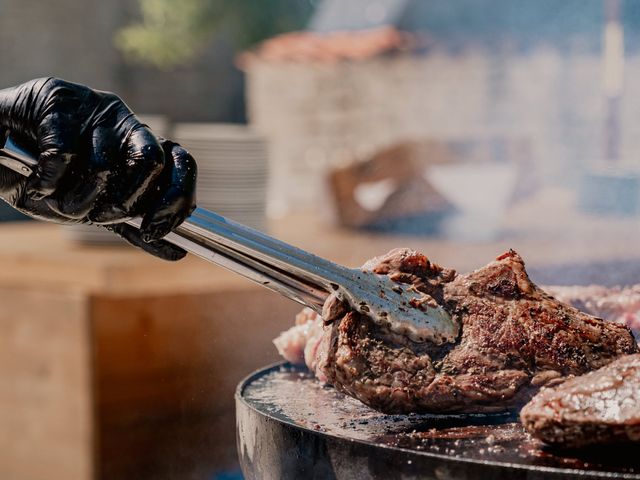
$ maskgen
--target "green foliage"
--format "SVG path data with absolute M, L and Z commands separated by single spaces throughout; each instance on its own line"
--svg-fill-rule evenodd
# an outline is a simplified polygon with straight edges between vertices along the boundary
M 131 60 L 143 62 L 162 68 L 169 68 L 193 59 L 200 52 L 215 33 L 222 31 L 229 33 L 234 41 L 236 49 L 244 49 L 276 34 L 302 28 L 306 23 L 313 8 L 313 0 L 139 0 L 142 17 L 140 22 L 126 27 L 117 33 L 115 39 L 116 46 Z

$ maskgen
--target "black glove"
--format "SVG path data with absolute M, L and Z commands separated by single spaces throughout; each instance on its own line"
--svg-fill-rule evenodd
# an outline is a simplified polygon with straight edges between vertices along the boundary
M 0 91 L 0 128 L 9 129 L 14 137 L 40 153 L 38 168 L 28 179 L 0 165 L 0 197 L 19 210 L 33 217 L 63 223 L 92 223 L 106 226 L 133 244 L 163 259 L 176 260 L 184 257 L 185 251 L 160 239 L 183 221 L 194 208 L 197 168 L 193 157 L 176 143 L 156 137 L 145 125 L 141 124 L 120 98 L 111 93 L 103 92 L 55 78 L 43 78 Z M 142 215 L 142 226 L 140 231 L 122 222 Z

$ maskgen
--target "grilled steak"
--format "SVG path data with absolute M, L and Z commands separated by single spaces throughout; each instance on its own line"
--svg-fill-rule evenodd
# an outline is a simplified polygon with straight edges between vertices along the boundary
M 405 288 L 414 288 L 428 295 L 462 324 L 461 333 L 456 343 L 438 346 L 430 343 L 414 343 L 407 338 L 387 331 L 362 314 L 335 306 L 336 300 L 330 298 L 323 318 L 308 310 L 300 314 L 295 332 L 299 347 L 285 352 L 293 332 L 285 332 L 275 343 L 290 361 L 304 361 L 318 377 L 375 409 L 389 413 L 430 412 L 487 412 L 522 406 L 542 386 L 557 383 L 569 375 L 580 375 L 605 365 L 618 356 L 636 351 L 636 343 L 627 327 L 602 321 L 554 299 L 531 282 L 519 255 L 510 250 L 490 264 L 469 274 L 461 275 L 430 262 L 425 255 L 406 249 L 397 249 L 366 263 L 363 269 L 388 276 Z M 300 334 L 304 328 L 309 333 L 300 343 Z
M 571 379 L 554 388 L 543 389 L 521 410 L 521 420 L 527 430 L 534 436 L 549 444 L 566 448 L 572 448 L 605 443 L 640 441 L 640 355 L 636 354 L 623 357 L 596 371 Z
M 640 285 L 636 285 L 624 287 L 605 287 L 597 285 L 589 286 L 549 286 L 544 288 L 558 299 L 592 315 L 629 326 L 637 340 L 640 340 Z

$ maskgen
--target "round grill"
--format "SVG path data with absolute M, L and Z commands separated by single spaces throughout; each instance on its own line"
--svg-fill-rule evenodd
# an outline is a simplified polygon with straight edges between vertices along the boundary
M 308 371 L 286 364 L 278 364 L 253 373 L 239 385 L 236 396 L 238 450 L 244 475 L 248 479 L 297 479 L 302 478 L 333 479 L 378 479 L 412 478 L 461 479 L 479 478 L 506 479 L 594 479 L 615 478 L 640 479 L 640 459 L 632 446 L 569 452 L 556 452 L 549 450 L 525 433 L 513 414 L 443 415 L 386 415 L 371 409 L 357 401 L 319 383 Z

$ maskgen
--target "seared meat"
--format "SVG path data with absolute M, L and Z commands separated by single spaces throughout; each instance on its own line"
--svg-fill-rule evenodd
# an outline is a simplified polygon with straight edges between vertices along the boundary
M 414 343 L 405 337 L 390 333 L 360 313 L 334 308 L 325 310 L 339 312 L 335 317 L 325 315 L 322 335 L 313 335 L 313 353 L 304 358 L 314 373 L 338 389 L 381 411 L 391 413 L 428 412 L 478 412 L 497 411 L 523 405 L 542 386 L 557 383 L 569 375 L 580 375 L 605 365 L 618 356 L 636 351 L 636 344 L 628 328 L 600 320 L 556 300 L 533 284 L 527 276 L 522 259 L 512 250 L 485 267 L 466 275 L 458 275 L 452 270 L 439 267 L 422 254 L 404 249 L 398 249 L 368 262 L 363 268 L 389 277 L 406 288 L 414 288 L 428 295 L 462 324 L 461 334 L 456 343 L 438 346 L 430 343 Z M 323 320 L 311 313 L 308 318 L 318 328 Z M 279 341 L 286 345 L 287 332 Z
M 592 315 L 611 321 L 627 325 L 633 332 L 637 340 L 640 340 L 640 285 L 636 285 L 624 287 L 606 287 L 595 285 L 589 286 L 549 286 L 544 288 L 558 299 Z
M 294 364 L 306 364 L 319 380 L 326 382 L 327 379 L 322 370 L 318 366 L 319 362 L 326 357 L 326 350 L 328 346 L 329 335 L 325 335 L 324 324 L 321 317 L 309 308 L 304 308 L 296 317 L 296 325 L 285 332 L 275 339 L 274 343 L 279 353 L 288 361 Z
M 572 448 L 604 443 L 627 442 L 640 442 L 640 355 L 635 354 L 623 357 L 596 371 L 568 380 L 557 387 L 544 389 L 533 398 L 522 410 L 521 419 L 524 426 L 532 435 L 550 444 L 566 448 Z

